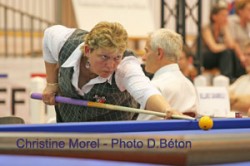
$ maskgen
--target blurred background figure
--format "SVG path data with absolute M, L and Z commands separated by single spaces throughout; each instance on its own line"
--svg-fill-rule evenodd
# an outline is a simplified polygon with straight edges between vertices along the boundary
M 246 115 L 248 110 L 250 106 L 250 40 L 249 40 L 246 45 L 244 51 L 244 56 L 247 73 L 239 78 L 231 85 L 229 89 L 230 97 L 231 109 L 235 111 L 239 111 L 244 113 Z
M 236 51 L 237 56 L 235 56 L 234 64 L 235 76 L 238 77 L 245 73 L 245 70 L 244 65 L 245 67 L 244 61 L 243 48 L 246 43 L 250 38 L 250 0 L 235 0 L 235 8 L 236 14 L 229 16 L 229 25 L 230 33 L 232 36 L 236 43 L 235 51 Z
M 235 2 L 235 6 L 236 14 L 229 16 L 229 24 L 230 32 L 235 41 L 240 45 L 241 50 L 242 50 L 247 41 L 250 39 L 250 0 L 236 0 Z M 242 58 L 244 58 L 243 56 Z M 243 55 L 243 52 L 242 53 Z
M 194 79 L 197 75 L 197 71 L 193 64 L 194 60 L 194 55 L 190 48 L 186 45 L 184 45 L 183 48 L 182 52 L 179 58 L 178 62 L 180 69 L 185 76 L 191 81 L 193 82 Z
M 230 78 L 231 82 L 232 81 L 234 80 L 233 59 L 234 53 L 235 43 L 231 35 L 227 25 L 228 21 L 228 14 L 229 12 L 226 3 L 219 3 L 214 5 L 211 9 L 210 18 L 210 24 L 206 25 L 202 28 L 203 50 L 203 65 L 205 70 L 211 70 L 217 68 L 218 68 L 221 74 L 226 76 Z

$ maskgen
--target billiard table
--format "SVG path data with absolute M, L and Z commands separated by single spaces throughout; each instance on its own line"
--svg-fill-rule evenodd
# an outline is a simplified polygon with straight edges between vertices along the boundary
M 117 166 L 155 166 L 155 164 L 136 163 L 134 162 L 127 162 L 111 161 L 94 159 L 74 158 L 58 157 L 52 156 L 54 157 L 49 156 L 45 156 L 17 155 L 0 155 L 0 158 L 1 164 L 6 165 L 13 166 L 17 165 L 26 166 L 53 166 L 57 165 L 74 166 Z
M 214 125 L 212 129 L 207 131 L 199 129 L 197 120 L 173 120 L 151 121 L 125 121 L 103 122 L 68 123 L 48 124 L 4 125 L 0 126 L 0 154 L 19 155 L 55 156 L 81 158 L 133 162 L 152 164 L 196 165 L 205 164 L 220 164 L 242 162 L 250 161 L 250 118 L 235 118 L 219 119 L 214 119 Z

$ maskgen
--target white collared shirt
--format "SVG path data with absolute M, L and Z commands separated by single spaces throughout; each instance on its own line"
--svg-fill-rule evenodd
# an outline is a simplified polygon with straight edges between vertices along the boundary
M 124 58 L 118 66 L 115 72 L 115 78 L 117 85 L 121 91 L 127 90 L 134 98 L 137 102 L 141 104 L 142 108 L 144 108 L 149 97 L 156 94 L 160 94 L 160 92 L 151 84 L 149 79 L 145 76 L 141 68 L 139 60 L 135 56 L 130 56 Z M 69 37 L 76 29 L 71 28 L 67 28 L 63 26 L 59 25 L 55 25 L 46 29 L 44 33 L 43 46 L 43 57 L 46 62 L 51 63 L 57 63 L 59 54 L 62 47 Z M 107 78 L 103 78 L 99 76 L 91 80 L 86 84 L 82 87 L 78 87 L 80 63 L 81 58 L 82 54 L 80 48 L 85 43 L 82 43 L 74 50 L 70 56 L 64 63 L 61 67 L 73 67 L 74 71 L 72 78 L 72 84 L 80 95 L 82 96 L 90 91 L 95 84 L 102 83 L 108 81 L 111 85 L 111 75 Z
M 163 96 L 169 103 L 171 107 L 179 111 L 180 112 L 197 112 L 198 106 L 198 99 L 194 85 L 184 76 L 180 70 L 178 65 L 176 64 L 171 64 L 163 67 L 158 70 L 154 75 L 154 76 L 151 81 L 154 86 L 160 91 Z M 156 116 L 143 114 L 140 114 L 137 120 L 150 120 L 163 119 L 161 118 Z

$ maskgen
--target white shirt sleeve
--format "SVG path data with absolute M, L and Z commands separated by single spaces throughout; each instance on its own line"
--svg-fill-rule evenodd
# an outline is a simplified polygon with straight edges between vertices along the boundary
M 249 89 L 250 85 L 249 87 L 250 79 L 250 75 L 246 74 L 244 75 L 243 75 L 236 80 L 233 84 L 229 86 L 229 92 L 232 93 L 240 95 L 241 94 L 250 94 L 250 87 Z
M 160 94 L 160 93 L 151 83 L 148 77 L 146 77 L 141 68 L 139 60 L 137 58 L 133 56 L 128 56 L 130 57 L 125 57 L 118 66 L 115 76 L 116 82 L 118 86 L 121 91 L 127 90 L 141 106 L 143 108 L 145 108 L 146 103 L 149 97 L 156 94 Z
M 44 31 L 43 46 L 43 57 L 46 62 L 51 63 L 57 63 L 58 61 L 58 57 L 61 49 L 65 43 L 68 38 L 75 30 L 74 28 L 68 28 L 64 26 L 60 25 L 55 25 L 48 28 Z

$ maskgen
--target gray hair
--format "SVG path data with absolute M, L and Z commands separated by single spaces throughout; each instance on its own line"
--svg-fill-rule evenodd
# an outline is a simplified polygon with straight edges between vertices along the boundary
M 183 46 L 183 40 L 181 35 L 171 30 L 162 28 L 150 34 L 150 45 L 153 51 L 157 51 L 158 48 L 162 48 L 164 51 L 165 56 L 172 62 L 177 62 L 178 59 L 181 54 Z

